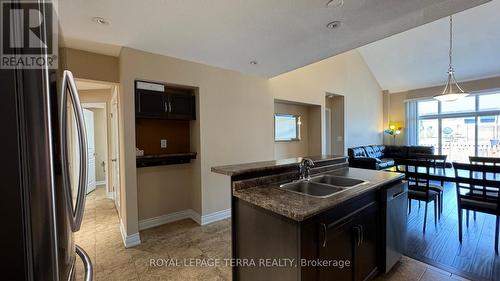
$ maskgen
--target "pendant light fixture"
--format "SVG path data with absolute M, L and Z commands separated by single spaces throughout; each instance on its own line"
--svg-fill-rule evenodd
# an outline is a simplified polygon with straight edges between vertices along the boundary
M 449 58 L 449 62 L 448 77 L 446 85 L 444 91 L 440 94 L 433 97 L 436 99 L 442 101 L 454 101 L 465 97 L 470 94 L 466 92 L 461 88 L 456 80 L 454 73 L 455 72 L 452 65 L 453 47 L 453 19 L 450 15 L 450 39 Z

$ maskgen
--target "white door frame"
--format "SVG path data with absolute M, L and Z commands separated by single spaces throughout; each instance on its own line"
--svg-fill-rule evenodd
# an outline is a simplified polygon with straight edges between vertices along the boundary
M 120 151 L 120 136 L 119 132 L 120 124 L 118 91 L 118 87 L 116 85 L 113 90 L 110 106 L 111 130 L 111 142 L 112 146 L 111 157 L 111 162 L 115 156 L 114 162 L 110 166 L 110 170 L 113 175 L 113 181 L 114 189 L 113 191 L 115 206 L 117 209 L 120 216 L 121 216 L 121 211 L 120 207 L 121 203 L 121 183 L 122 179 L 120 173 L 120 164 L 121 160 Z

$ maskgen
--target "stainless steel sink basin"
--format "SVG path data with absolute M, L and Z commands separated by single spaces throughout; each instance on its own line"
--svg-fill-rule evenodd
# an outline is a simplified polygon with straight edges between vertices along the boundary
M 344 190 L 344 188 L 327 185 L 305 180 L 284 184 L 279 187 L 282 189 L 288 191 L 319 198 L 325 198 Z
M 366 181 L 350 178 L 337 176 L 327 175 L 324 175 L 316 177 L 310 179 L 310 181 L 318 183 L 326 184 L 341 187 L 351 187 L 365 183 L 366 183 Z
M 308 180 L 301 180 L 293 182 L 280 185 L 280 189 L 304 195 L 320 198 L 326 198 L 343 191 L 350 189 L 350 188 L 368 183 L 367 181 L 356 179 L 337 176 L 329 175 L 319 175 L 321 176 L 314 177 Z

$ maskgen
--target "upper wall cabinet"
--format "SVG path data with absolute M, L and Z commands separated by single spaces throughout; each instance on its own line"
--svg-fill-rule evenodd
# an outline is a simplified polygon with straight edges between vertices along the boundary
M 135 100 L 136 118 L 153 118 L 164 119 L 187 120 L 196 120 L 195 97 L 192 89 L 185 89 L 166 86 L 162 84 L 152 83 L 148 82 L 136 81 L 135 90 Z

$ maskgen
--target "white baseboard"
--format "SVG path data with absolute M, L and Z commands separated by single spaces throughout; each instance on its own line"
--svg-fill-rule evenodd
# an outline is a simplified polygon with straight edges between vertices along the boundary
M 106 195 L 108 199 L 113 199 L 114 201 L 115 197 L 115 192 L 107 192 Z
M 130 248 L 141 244 L 140 236 L 139 232 L 136 233 L 128 236 L 123 225 L 122 221 L 120 219 L 120 230 L 122 237 L 123 242 L 125 246 L 125 248 Z
M 139 230 L 143 230 L 169 223 L 185 219 L 192 219 L 196 221 L 195 217 L 200 216 L 194 210 L 190 209 L 186 210 L 185 210 L 160 216 L 142 220 L 139 221 Z
M 205 225 L 231 217 L 231 210 L 229 209 L 224 210 L 212 213 L 202 216 L 198 213 L 191 209 L 187 209 L 189 210 L 185 210 L 152 218 L 146 219 L 139 221 L 139 230 L 144 230 L 150 228 L 156 227 L 161 225 L 185 219 L 191 219 L 200 225 Z
M 225 219 L 231 217 L 231 209 L 225 209 L 227 210 L 223 210 L 204 215 L 201 218 L 201 225 L 205 225 Z
M 107 184 L 106 183 L 106 181 L 97 181 L 95 182 L 96 186 L 103 185 Z

